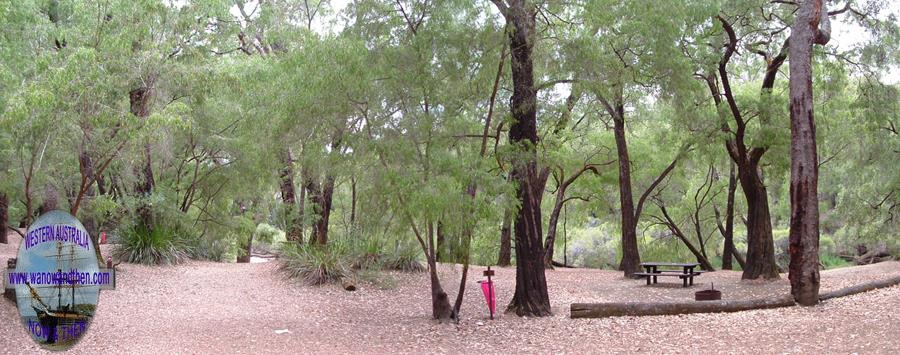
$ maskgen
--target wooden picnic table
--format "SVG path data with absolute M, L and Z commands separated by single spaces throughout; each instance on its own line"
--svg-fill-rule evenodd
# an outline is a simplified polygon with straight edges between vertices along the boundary
M 693 270 L 701 264 L 697 263 L 682 263 L 660 262 L 645 262 L 640 264 L 646 271 L 642 273 L 635 273 L 635 275 L 646 277 L 647 281 L 647 285 L 651 285 L 651 277 L 653 284 L 657 284 L 657 276 L 669 276 L 678 277 L 683 280 L 683 287 L 688 287 L 689 285 L 693 285 L 693 277 L 701 274 L 701 272 Z M 671 268 L 681 268 L 681 270 L 671 270 Z M 659 270 L 660 267 L 664 267 L 669 269 Z

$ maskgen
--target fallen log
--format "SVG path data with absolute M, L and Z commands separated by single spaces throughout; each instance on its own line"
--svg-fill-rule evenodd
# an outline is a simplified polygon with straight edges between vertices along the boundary
M 554 261 L 551 262 L 552 266 L 556 267 L 569 268 L 577 268 L 574 266 L 565 264 L 554 260 Z
M 819 298 L 820 301 L 841 297 L 857 294 L 877 289 L 889 287 L 900 284 L 900 275 L 889 279 L 870 282 L 824 293 L 820 293 Z
M 621 316 L 645 316 L 708 313 L 734 312 L 758 309 L 766 309 L 793 306 L 795 303 L 793 297 L 789 295 L 768 299 L 707 301 L 695 302 L 661 303 L 642 302 L 620 303 L 572 303 L 571 308 L 571 318 L 597 318 Z
M 771 299 L 764 299 L 725 301 L 681 302 L 673 303 L 646 303 L 642 302 L 624 303 L 572 303 L 570 318 L 598 318 L 622 316 L 647 316 L 704 313 L 712 313 L 735 312 L 758 309 L 767 309 L 785 307 L 796 305 L 791 294 Z M 900 285 L 900 275 L 889 279 L 870 282 L 820 294 L 819 299 L 820 301 L 857 294 L 877 289 Z
M 851 261 L 858 265 L 864 265 L 876 263 L 892 259 L 889 251 L 886 246 L 882 245 L 880 247 L 874 248 L 870 250 L 864 246 L 858 246 L 858 252 L 859 252 L 858 256 L 852 256 L 852 259 L 847 261 Z
M 343 288 L 347 291 L 355 291 L 356 287 L 354 283 L 351 279 L 346 277 L 342 277 L 341 280 L 341 284 Z

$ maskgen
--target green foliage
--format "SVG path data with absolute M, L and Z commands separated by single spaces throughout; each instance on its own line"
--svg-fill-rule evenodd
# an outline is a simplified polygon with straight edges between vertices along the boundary
M 852 266 L 852 264 L 843 259 L 833 255 L 825 253 L 820 253 L 820 263 L 827 269 L 831 269 Z
M 300 245 L 292 243 L 285 243 L 281 250 L 280 267 L 289 277 L 298 279 L 307 285 L 311 286 L 337 282 L 343 277 L 351 274 L 350 267 L 347 262 L 347 250 L 342 244 L 334 243 L 326 247 L 306 244 Z
M 191 256 L 192 250 L 190 239 L 194 238 L 191 231 L 177 221 L 157 219 L 152 228 L 142 222 L 137 222 L 120 230 L 120 243 L 113 249 L 112 254 L 115 259 L 133 263 L 148 265 L 174 265 L 185 261 Z
M 381 258 L 381 264 L 383 269 L 410 272 L 424 272 L 426 268 L 421 261 L 422 251 L 420 247 L 412 242 L 408 241 L 401 241 L 397 240 L 393 247 L 385 251 Z

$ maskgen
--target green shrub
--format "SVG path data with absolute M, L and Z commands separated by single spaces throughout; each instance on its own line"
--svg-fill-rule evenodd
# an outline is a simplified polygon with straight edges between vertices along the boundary
M 382 251 L 386 245 L 386 241 L 376 236 L 363 236 L 352 233 L 346 238 L 349 249 L 350 266 L 354 269 L 360 270 L 369 269 L 376 269 L 380 267 L 380 262 Z
M 281 249 L 281 263 L 280 267 L 289 277 L 302 280 L 307 285 L 314 286 L 338 281 L 341 277 L 350 275 L 346 248 L 340 243 L 331 243 L 327 246 L 322 246 L 305 244 L 285 243 Z
M 171 265 L 180 263 L 189 258 L 192 249 L 185 234 L 177 227 L 163 223 L 156 223 L 152 228 L 143 223 L 137 223 L 122 230 L 120 243 L 113 250 L 113 257 L 122 261 L 147 265 Z
M 205 235 L 192 239 L 190 243 L 191 247 L 189 254 L 190 258 L 197 260 L 203 260 L 221 262 L 234 261 L 237 254 L 237 244 L 235 240 L 221 237 L 211 234 L 205 234 Z
M 827 269 L 831 269 L 852 266 L 849 262 L 836 256 L 831 254 L 824 253 L 820 255 L 820 263 Z
M 280 245 L 286 241 L 286 236 L 284 232 L 271 225 L 265 223 L 261 223 L 255 228 L 253 244 L 254 249 L 260 250 L 264 252 L 271 253 L 276 252 L 280 247 Z
M 397 240 L 393 248 L 388 249 L 381 257 L 381 264 L 383 269 L 411 272 L 422 272 L 426 270 L 425 266 L 421 262 L 422 251 L 420 245 L 413 242 L 407 242 Z

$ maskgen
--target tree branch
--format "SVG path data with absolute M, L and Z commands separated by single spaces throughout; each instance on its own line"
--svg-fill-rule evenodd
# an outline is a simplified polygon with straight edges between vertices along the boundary
M 678 160 L 677 156 L 661 173 L 652 183 L 644 193 L 640 196 L 639 201 L 635 210 L 635 221 L 639 220 L 644 203 L 647 198 L 650 194 L 662 181 L 674 168 Z

